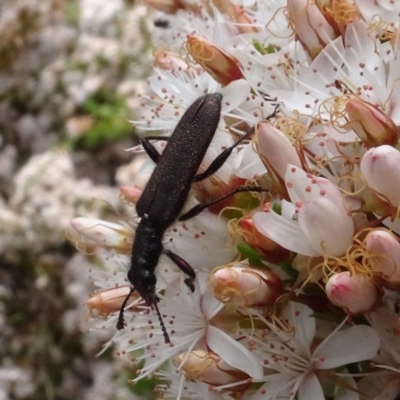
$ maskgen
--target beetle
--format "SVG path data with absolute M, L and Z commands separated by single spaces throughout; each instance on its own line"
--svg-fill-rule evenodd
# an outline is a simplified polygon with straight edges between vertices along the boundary
M 175 220 L 184 221 L 197 215 L 206 208 L 238 192 L 252 191 L 261 192 L 267 190 L 253 186 L 240 186 L 221 197 L 206 204 L 197 205 L 184 214 L 180 216 L 193 182 L 197 182 L 207 178 L 217 171 L 224 163 L 237 145 L 247 138 L 254 132 L 254 128 L 250 130 L 236 142 L 218 155 L 204 172 L 197 174 L 198 169 L 213 138 L 220 120 L 222 96 L 219 92 L 201 96 L 187 109 L 170 137 L 149 136 L 142 139 L 141 143 L 148 156 L 157 164 L 136 205 L 137 214 L 141 219 L 137 227 L 132 248 L 131 265 L 127 275 L 128 279 L 133 286 L 122 304 L 117 323 L 117 329 L 123 329 L 125 324 L 123 314 L 124 309 L 132 292 L 136 290 L 149 306 L 154 306 L 157 313 L 166 343 L 171 342 L 157 305 L 155 268 L 163 251 L 187 276 L 185 282 L 191 291 L 194 292 L 195 271 L 186 261 L 172 251 L 163 249 L 162 240 L 166 230 Z M 166 140 L 167 144 L 161 155 L 151 143 L 151 139 Z

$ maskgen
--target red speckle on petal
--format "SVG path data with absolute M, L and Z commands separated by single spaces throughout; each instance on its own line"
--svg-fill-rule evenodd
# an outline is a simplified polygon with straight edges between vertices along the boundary
M 293 183 L 289 182 L 288 181 L 286 185 L 288 188 L 292 188 L 293 187 Z
M 295 204 L 296 207 L 299 208 L 302 206 L 302 202 L 301 201 L 297 201 Z
M 323 189 L 320 190 L 320 195 L 323 196 L 326 194 L 326 191 Z
M 294 173 L 295 171 L 296 173 L 296 168 L 294 167 L 292 167 L 290 171 Z
M 309 193 L 310 192 L 312 191 L 312 188 L 309 186 L 308 185 L 305 189 L 305 191 Z

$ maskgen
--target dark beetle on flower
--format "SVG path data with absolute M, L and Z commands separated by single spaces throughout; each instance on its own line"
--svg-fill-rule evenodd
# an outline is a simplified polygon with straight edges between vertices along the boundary
M 153 161 L 157 164 L 136 206 L 137 213 L 141 219 L 136 231 L 131 256 L 131 266 L 127 276 L 133 286 L 121 307 L 117 324 L 117 329 L 123 329 L 124 323 L 123 311 L 132 292 L 136 290 L 148 305 L 154 306 L 158 316 L 166 343 L 171 343 L 157 305 L 155 268 L 163 251 L 187 276 L 185 282 L 193 293 L 194 289 L 195 270 L 183 259 L 171 251 L 163 249 L 162 238 L 167 228 L 176 220 L 183 221 L 191 218 L 197 215 L 206 208 L 236 193 L 250 191 L 260 192 L 266 190 L 259 187 L 251 186 L 240 186 L 221 197 L 206 204 L 197 205 L 184 214 L 180 215 L 189 193 L 192 182 L 197 182 L 207 178 L 216 172 L 224 163 L 230 155 L 235 147 L 254 132 L 254 128 L 244 135 L 234 144 L 223 151 L 209 166 L 204 172 L 196 174 L 215 133 L 220 119 L 222 96 L 219 92 L 201 96 L 187 109 L 170 137 L 146 137 L 141 140 L 142 146 Z M 161 155 L 149 141 L 153 139 L 169 141 Z

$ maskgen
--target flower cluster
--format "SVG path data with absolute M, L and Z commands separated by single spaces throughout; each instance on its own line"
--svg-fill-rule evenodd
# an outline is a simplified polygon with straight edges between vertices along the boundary
M 297 0 L 188 2 L 172 1 L 147 1 L 170 15 L 155 12 L 155 65 L 147 93 L 142 96 L 141 118 L 133 123 L 146 132 L 162 130 L 169 135 L 188 106 L 205 93 L 222 92 L 223 98 L 220 124 L 201 166 L 203 171 L 219 153 L 252 128 L 256 131 L 253 139 L 237 147 L 227 161 L 211 178 L 194 184 L 188 206 L 218 198 L 241 184 L 257 184 L 269 192 L 238 194 L 183 223 L 175 223 L 165 234 L 163 248 L 176 252 L 198 271 L 193 294 L 185 287 L 183 273 L 163 255 L 157 272 L 160 311 L 172 343 L 166 345 L 156 313 L 137 297 L 126 308 L 127 327 L 112 337 L 121 354 L 128 354 L 140 367 L 133 382 L 155 373 L 159 378 L 158 392 L 163 399 L 300 399 L 397 399 L 400 393 L 400 322 L 398 315 L 400 283 L 400 153 L 398 149 L 400 104 L 397 100 L 400 78 L 400 3 L 391 1 L 332 0 L 328 1 Z M 113 275 L 95 281 L 100 289 L 88 303 L 99 328 L 115 329 L 119 309 L 129 290 L 126 272 L 137 220 L 134 216 L 121 226 L 83 218 L 72 222 L 81 239 L 113 251 L 118 266 Z M 155 165 L 141 158 L 136 187 L 121 187 L 122 196 L 134 205 Z

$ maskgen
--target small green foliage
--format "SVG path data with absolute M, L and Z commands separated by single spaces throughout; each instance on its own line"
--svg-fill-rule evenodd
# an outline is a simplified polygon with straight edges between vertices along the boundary
M 67 1 L 63 3 L 64 7 L 64 15 L 66 19 L 67 22 L 73 26 L 78 27 L 79 25 L 79 16 L 80 18 L 79 11 L 79 6 L 80 8 L 79 2 L 75 1 Z
M 105 144 L 110 141 L 116 141 L 126 138 L 132 131 L 132 127 L 128 121 L 130 114 L 129 110 L 123 98 L 111 91 L 102 90 L 87 99 L 83 107 L 84 114 L 88 114 L 94 118 L 94 125 L 89 129 L 80 137 L 74 145 L 81 146 L 89 150 Z
M 259 206 L 260 202 L 256 196 L 250 192 L 238 192 L 233 197 L 232 204 L 231 208 L 225 209 L 222 214 L 225 218 L 232 220 L 233 219 L 238 219 L 244 217 L 244 210 L 250 210 L 255 208 Z
M 280 48 L 273 44 L 269 44 L 266 48 L 263 44 L 255 40 L 253 41 L 253 45 L 256 51 L 262 55 L 271 54 L 272 54 L 280 50 Z
M 135 366 L 135 370 L 132 376 L 132 371 L 129 371 L 129 379 L 126 379 L 126 376 L 123 376 L 123 379 L 128 383 L 128 387 L 130 391 L 140 398 L 151 400 L 158 398 L 155 391 L 155 387 L 160 383 L 160 378 L 155 376 L 149 377 L 145 377 L 133 384 L 128 382 L 132 379 L 134 379 L 137 377 L 136 370 L 143 368 L 145 364 L 144 360 L 142 360 Z
M 245 243 L 240 243 L 237 245 L 237 249 L 240 253 L 244 259 L 248 259 L 250 264 L 254 266 L 256 266 L 265 267 L 262 262 L 262 258 L 260 254 L 256 249 L 249 245 Z
M 296 255 L 295 253 L 292 253 L 292 255 L 280 265 L 280 268 L 288 275 L 296 279 L 298 276 L 299 272 L 293 268 L 292 263 L 292 262 Z
M 280 204 L 276 203 L 274 203 L 272 209 L 273 211 L 279 215 L 281 215 L 282 211 L 282 208 Z

